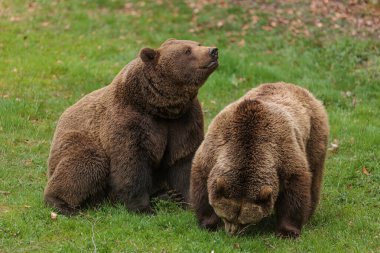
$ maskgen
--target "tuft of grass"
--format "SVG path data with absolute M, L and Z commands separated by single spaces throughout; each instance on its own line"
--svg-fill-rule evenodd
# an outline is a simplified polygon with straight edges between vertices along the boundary
M 232 4 L 227 7 L 207 6 L 197 13 L 197 27 L 194 27 L 194 12 L 183 1 L 171 0 L 150 2 L 113 0 L 79 1 L 38 1 L 5 0 L 0 3 L 0 232 L 0 252 L 68 252 L 89 251 L 108 252 L 316 252 L 375 252 L 380 250 L 380 145 L 380 42 L 372 39 L 359 39 L 354 37 L 336 36 L 330 31 L 329 36 L 295 37 L 277 30 L 266 31 L 260 28 L 268 22 L 268 15 L 257 13 L 261 20 L 244 34 L 239 30 L 246 20 L 242 16 L 243 8 Z M 315 215 L 303 230 L 301 238 L 297 240 L 283 240 L 274 236 L 275 222 L 273 216 L 251 228 L 245 236 L 230 237 L 222 231 L 210 232 L 199 229 L 193 213 L 166 202 L 155 202 L 156 215 L 146 216 L 129 213 L 121 205 L 113 206 L 106 203 L 96 210 L 85 210 L 78 216 L 69 218 L 59 215 L 56 221 L 50 218 L 51 209 L 45 206 L 42 200 L 42 194 L 46 181 L 46 162 L 55 125 L 61 113 L 85 94 L 108 84 L 123 66 L 135 57 L 141 47 L 158 47 L 161 42 L 171 37 L 196 40 L 206 45 L 217 45 L 220 53 L 220 66 L 200 90 L 199 98 L 203 105 L 206 124 L 224 107 L 260 83 L 282 81 L 291 82 L 310 89 L 325 105 L 328 111 L 331 128 L 330 141 L 338 143 L 338 148 L 328 154 L 321 203 Z M 222 26 L 218 26 L 217 21 L 232 15 Z

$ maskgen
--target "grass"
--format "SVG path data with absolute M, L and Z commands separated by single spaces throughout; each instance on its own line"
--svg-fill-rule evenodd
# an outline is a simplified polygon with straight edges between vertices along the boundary
M 83 251 L 114 252 L 322 252 L 376 252 L 380 249 L 380 41 L 337 35 L 322 36 L 316 33 L 309 37 L 296 37 L 280 30 L 266 31 L 260 28 L 266 24 L 266 15 L 260 16 L 260 21 L 245 34 L 238 33 L 245 21 L 243 8 L 231 5 L 227 8 L 204 7 L 197 15 L 198 30 L 189 32 L 194 26 L 194 15 L 189 7 L 181 1 L 168 1 L 144 4 L 138 1 L 125 5 L 124 1 L 40 1 L 5 0 L 0 3 L 0 218 L 0 252 L 76 252 Z M 51 209 L 43 205 L 42 194 L 46 182 L 47 160 L 51 139 L 60 114 L 84 95 L 109 83 L 122 67 L 136 56 L 141 47 L 156 47 L 169 37 L 197 40 L 206 45 L 217 45 L 220 51 L 220 67 L 201 89 L 199 94 L 205 113 L 206 125 L 226 105 L 260 83 L 282 81 L 296 83 L 311 90 L 325 104 L 329 114 L 331 129 L 330 142 L 338 142 L 339 148 L 328 155 L 321 203 L 315 215 L 305 227 L 299 240 L 283 240 L 274 236 L 274 219 L 269 218 L 258 225 L 247 235 L 240 237 L 229 237 L 222 231 L 211 233 L 199 229 L 193 214 L 167 202 L 156 202 L 157 215 L 143 216 L 129 213 L 121 206 L 103 205 L 99 210 L 85 210 L 81 215 L 70 218 L 59 216 L 57 220 L 50 220 Z M 218 28 L 217 20 L 232 14 L 234 19 Z

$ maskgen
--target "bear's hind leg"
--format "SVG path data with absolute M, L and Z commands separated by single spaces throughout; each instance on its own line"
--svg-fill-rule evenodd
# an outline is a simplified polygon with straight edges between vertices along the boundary
M 321 127 L 319 125 L 313 126 L 310 134 L 310 138 L 307 145 L 307 153 L 310 170 L 312 174 L 311 195 L 312 206 L 312 210 L 310 216 L 314 213 L 319 203 L 320 198 L 320 194 L 322 183 L 324 164 L 326 155 L 327 143 L 327 130 L 321 132 L 321 129 L 327 129 L 327 126 Z M 314 128 L 318 127 L 318 129 Z
M 55 168 L 49 168 L 52 172 L 50 176 L 44 192 L 44 197 L 45 201 L 48 205 L 53 207 L 59 212 L 66 215 L 72 215 L 78 212 L 80 207 L 92 199 L 96 199 L 100 195 L 104 195 L 107 185 L 106 185 L 109 172 L 109 163 L 106 155 L 102 152 L 101 148 L 94 144 L 92 140 L 82 133 L 74 132 L 65 134 L 61 139 L 59 143 L 52 149 L 49 160 L 59 160 Z
M 304 224 L 307 220 L 310 215 L 311 207 L 311 193 L 310 195 L 311 177 L 308 171 L 303 173 L 293 174 L 284 182 L 281 191 L 277 199 L 276 206 L 276 213 L 278 225 L 277 234 L 283 237 L 298 237 Z

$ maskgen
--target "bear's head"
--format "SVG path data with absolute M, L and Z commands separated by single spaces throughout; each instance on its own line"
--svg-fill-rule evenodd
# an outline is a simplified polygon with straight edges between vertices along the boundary
M 278 192 L 278 187 L 271 182 L 264 183 L 258 182 L 247 175 L 228 175 L 228 173 L 221 176 L 217 176 L 215 179 L 209 180 L 208 184 L 209 198 L 210 204 L 213 208 L 216 214 L 223 220 L 226 232 L 232 234 L 243 232 L 245 227 L 258 223 L 262 219 L 268 216 L 272 213 Z
M 159 77 L 165 79 L 160 81 L 178 85 L 196 86 L 197 89 L 205 82 L 208 77 L 218 66 L 218 48 L 203 46 L 197 42 L 186 40 L 169 39 L 162 44 L 158 49 L 146 48 L 141 49 L 139 56 L 146 66 L 151 68 L 161 76 Z
M 237 175 L 232 175 L 225 174 L 212 179 L 208 181 L 209 201 L 215 212 L 224 222 L 226 232 L 230 234 L 235 234 L 243 232 L 245 227 L 252 224 L 255 224 L 271 214 L 278 194 L 277 185 L 273 185 L 273 182 L 259 182 L 244 174 L 243 178 Z
M 129 101 L 133 101 L 146 112 L 164 118 L 169 118 L 173 119 L 181 117 L 191 106 L 196 98 L 199 89 L 207 79 L 210 74 L 218 67 L 218 49 L 214 47 L 209 47 L 203 46 L 197 42 L 186 40 L 181 40 L 169 39 L 162 44 L 158 49 L 146 48 L 141 49 L 137 61 L 138 68 L 135 68 L 136 74 L 131 78 L 139 81 L 136 89 L 140 89 L 141 96 L 136 96 L 136 92 L 129 92 L 132 96 Z

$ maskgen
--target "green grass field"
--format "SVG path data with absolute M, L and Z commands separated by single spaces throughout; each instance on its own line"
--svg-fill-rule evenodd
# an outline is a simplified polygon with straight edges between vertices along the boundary
M 268 22 L 268 15 L 258 13 L 259 21 L 248 28 L 241 29 L 250 18 L 245 8 L 231 4 L 220 9 L 209 4 L 195 13 L 189 6 L 181 1 L 152 1 L 148 3 L 98 0 L 81 3 L 77 1 L 40 1 L 2 0 L 0 4 L 0 252 L 153 252 L 380 252 L 380 40 L 346 36 L 332 31 L 314 32 L 309 36 L 296 36 L 277 28 L 272 30 L 262 29 Z M 41 197 L 46 181 L 47 161 L 51 139 L 60 114 L 85 94 L 108 84 L 123 66 L 135 57 L 141 47 L 157 47 L 165 40 L 170 37 L 195 40 L 207 45 L 215 45 L 219 48 L 220 66 L 201 89 L 199 96 L 205 113 L 206 125 L 225 106 L 259 83 L 282 81 L 295 83 L 311 90 L 325 105 L 328 111 L 331 128 L 330 142 L 339 146 L 328 154 L 321 203 L 316 214 L 304 228 L 299 240 L 278 239 L 274 234 L 275 225 L 272 217 L 255 226 L 247 235 L 231 238 L 222 231 L 210 233 L 199 229 L 193 214 L 167 202 L 156 202 L 157 215 L 145 216 L 130 213 L 121 206 L 103 205 L 99 210 L 84 210 L 80 215 L 69 218 L 60 215 L 53 221 L 50 216 L 52 209 L 45 207 Z M 223 23 L 217 21 L 226 17 L 234 17 Z

